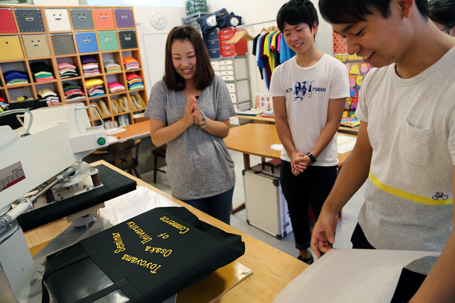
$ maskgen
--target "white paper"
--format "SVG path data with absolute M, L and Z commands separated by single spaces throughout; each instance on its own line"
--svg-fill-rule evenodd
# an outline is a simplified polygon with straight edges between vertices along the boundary
M 356 137 L 339 134 L 338 133 L 337 140 L 337 152 L 341 154 L 348 152 L 352 150 L 353 150 L 357 138 Z
M 275 298 L 274 303 L 328 302 L 345 303 L 376 303 L 390 302 L 398 282 L 403 267 L 415 260 L 427 256 L 438 256 L 440 253 L 432 252 L 354 249 L 333 249 L 310 266 L 286 286 L 280 294 Z
M 110 221 L 112 225 L 116 225 L 124 221 L 157 207 L 178 206 L 182 206 L 177 203 L 143 186 L 139 186 L 135 190 L 112 199 L 105 202 L 105 207 L 100 210 L 100 216 Z
M 126 129 L 124 128 L 110 128 L 112 129 L 107 129 L 106 132 L 107 135 L 112 135 L 126 131 Z
M 109 145 L 113 144 L 118 142 L 120 140 L 117 137 L 108 135 L 107 137 L 107 141 Z
M 280 151 L 283 149 L 283 145 L 281 144 L 273 144 L 269 147 L 273 150 Z

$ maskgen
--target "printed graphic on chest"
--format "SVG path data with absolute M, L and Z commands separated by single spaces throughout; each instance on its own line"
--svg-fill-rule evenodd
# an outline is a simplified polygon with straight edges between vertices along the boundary
M 315 79 L 311 81 L 306 81 L 296 82 L 293 89 L 294 93 L 294 101 L 304 101 L 306 97 L 311 98 L 313 94 L 313 93 L 320 92 L 326 92 L 326 88 L 314 86 Z M 285 92 L 288 93 L 290 89 L 289 89 Z

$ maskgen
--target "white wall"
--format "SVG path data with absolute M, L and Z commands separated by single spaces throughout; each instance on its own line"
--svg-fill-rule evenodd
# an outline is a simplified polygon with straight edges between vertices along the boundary
M 249 32 L 253 37 L 260 33 L 262 28 L 276 25 L 276 22 L 268 22 L 266 21 L 276 20 L 276 16 L 281 6 L 288 0 L 254 0 L 250 1 L 244 0 L 231 0 L 227 2 L 224 0 L 207 0 L 209 11 L 214 12 L 224 7 L 229 11 L 234 13 L 242 17 L 243 28 Z M 332 27 L 319 14 L 319 28 L 316 37 L 316 45 L 319 50 L 325 53 L 333 54 L 333 48 Z M 264 82 L 261 78 L 255 61 L 256 57 L 251 54 L 252 42 L 248 42 L 249 58 L 249 64 L 251 91 L 253 98 L 256 93 L 267 94 L 268 92 Z M 318 0 L 311 0 L 318 11 Z
M 138 34 L 138 39 L 145 71 L 145 75 L 148 95 L 152 86 L 156 81 L 160 80 L 164 72 L 164 50 L 167 33 L 175 26 L 182 24 L 181 18 L 186 16 L 184 8 L 135 7 L 134 12 Z M 226 9 L 242 16 L 244 27 L 253 36 L 257 35 L 263 27 L 268 27 L 277 24 L 274 22 L 266 22 L 276 19 L 276 15 L 281 6 L 288 1 L 284 0 L 230 0 L 228 3 L 224 0 L 207 0 L 209 12 L 213 12 L 222 8 Z M 256 93 L 269 93 L 264 82 L 261 78 L 255 62 L 255 57 L 251 53 L 252 42 L 248 42 L 249 54 L 249 67 L 251 83 L 251 94 L 253 98 Z M 332 27 L 320 17 L 320 24 L 318 33 L 316 37 L 316 44 L 319 49 L 326 53 L 332 54 L 333 50 L 332 41 Z M 152 12 L 160 13 L 165 16 L 167 23 L 166 27 L 162 30 L 157 30 L 152 27 L 149 20 Z M 313 0 L 314 5 L 318 9 L 317 4 L 318 0 Z M 257 13 L 259 5 L 261 13 Z M 248 25 L 253 23 L 259 23 L 254 25 Z
M 185 10 L 183 7 L 179 8 L 171 7 L 134 7 L 133 11 L 136 22 L 138 40 L 144 68 L 147 93 L 149 95 L 153 84 L 157 81 L 161 79 L 164 73 L 164 66 L 165 42 L 169 31 L 174 27 L 182 24 L 181 18 L 186 16 Z M 150 20 L 152 13 L 158 13 L 164 16 L 166 23 L 166 27 L 161 30 L 157 30 L 151 25 Z
M 173 7 L 142 7 L 138 6 L 133 9 L 136 22 L 137 32 L 139 47 L 141 52 L 147 90 L 149 96 L 152 85 L 162 77 L 164 70 L 164 51 L 166 38 L 169 31 L 175 26 L 182 24 L 181 18 L 186 16 L 184 7 L 179 8 Z M 256 36 L 262 29 L 277 24 L 274 22 L 277 13 L 280 8 L 288 0 L 207 0 L 208 8 L 211 13 L 224 7 L 229 11 L 241 16 L 244 27 L 252 36 Z M 320 25 L 316 39 L 316 44 L 318 49 L 326 53 L 332 54 L 333 50 L 332 45 L 332 27 L 319 16 Z M 251 83 L 251 91 L 252 97 L 256 93 L 266 93 L 268 92 L 264 83 L 256 66 L 255 58 L 251 53 L 252 41 L 248 42 L 249 56 L 249 67 Z M 150 22 L 150 17 L 154 13 L 159 13 L 164 15 L 167 24 L 164 29 L 160 30 L 153 28 Z M 62 0 L 34 0 L 35 5 L 42 6 L 62 6 Z M 79 0 L 65 0 L 65 6 L 78 6 Z M 317 9 L 318 0 L 311 0 Z
M 34 5 L 39 6 L 77 6 L 79 5 L 79 1 L 77 0 L 65 0 L 63 4 L 63 1 L 61 0 L 33 0 Z

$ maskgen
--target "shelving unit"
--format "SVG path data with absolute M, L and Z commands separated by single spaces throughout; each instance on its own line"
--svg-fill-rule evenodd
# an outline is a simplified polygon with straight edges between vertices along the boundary
M 247 60 L 247 56 L 238 56 L 234 57 L 228 58 L 211 59 L 211 64 L 216 75 L 220 76 L 226 84 L 230 94 L 232 103 L 233 103 L 235 110 L 239 110 L 241 111 L 251 109 L 250 83 Z
M 137 40 L 133 11 L 132 7 L 47 7 L 7 6 L 1 5 L 0 13 L 0 93 L 8 103 L 19 102 L 14 100 L 26 96 L 35 99 L 40 98 L 40 91 L 51 90 L 57 94 L 59 100 L 58 104 L 81 102 L 87 105 L 94 105 L 99 108 L 107 128 L 137 123 L 143 116 L 147 100 L 143 66 Z M 54 79 L 37 82 L 30 66 L 35 62 L 45 62 L 52 72 Z M 4 73 L 16 70 L 24 72 L 29 83 L 8 84 Z M 85 56 L 92 56 L 98 65 L 99 73 L 84 73 L 84 60 Z M 74 65 L 77 76 L 73 74 L 67 78 L 60 75 L 59 65 L 64 62 Z M 84 96 L 74 99 L 69 98 L 73 91 L 65 92 L 64 87 L 70 84 L 79 86 Z M 139 63 L 132 69 L 128 69 L 123 61 L 131 56 Z M 110 82 L 117 82 L 125 87 L 124 91 L 109 91 Z M 120 67 L 118 71 L 108 72 L 105 65 L 110 61 L 117 63 Z M 93 125 L 102 124 L 98 117 L 94 114 L 93 109 L 89 109 L 89 115 Z M 95 94 L 91 96 L 89 88 L 91 82 L 97 83 Z M 128 78 L 131 72 L 136 74 L 129 84 Z

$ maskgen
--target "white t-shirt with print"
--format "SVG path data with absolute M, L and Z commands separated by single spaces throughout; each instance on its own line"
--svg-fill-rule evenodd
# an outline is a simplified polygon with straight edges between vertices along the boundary
M 304 153 L 311 152 L 327 122 L 329 101 L 331 99 L 345 98 L 349 97 L 349 86 L 347 69 L 342 62 L 325 53 L 320 60 L 314 65 L 309 67 L 300 67 L 296 61 L 296 56 L 280 65 L 273 71 L 271 82 L 270 93 L 272 97 L 285 97 L 288 122 L 296 151 Z M 337 136 L 335 134 L 331 141 L 317 158 L 316 166 L 334 166 L 338 164 L 337 151 Z M 290 161 L 289 157 L 284 148 L 281 153 L 281 160 Z

